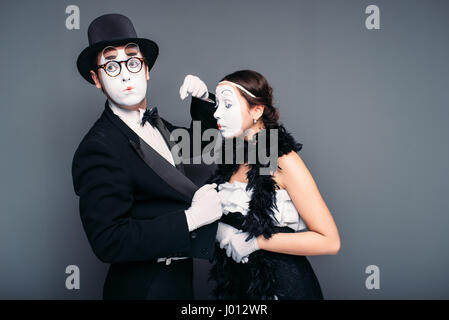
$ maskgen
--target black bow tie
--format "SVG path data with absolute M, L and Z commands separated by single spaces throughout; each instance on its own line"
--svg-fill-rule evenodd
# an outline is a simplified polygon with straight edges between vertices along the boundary
M 142 118 L 141 126 L 144 126 L 146 121 L 147 121 L 154 127 L 156 127 L 157 122 L 159 118 L 157 107 L 153 107 L 149 109 L 146 109 Z

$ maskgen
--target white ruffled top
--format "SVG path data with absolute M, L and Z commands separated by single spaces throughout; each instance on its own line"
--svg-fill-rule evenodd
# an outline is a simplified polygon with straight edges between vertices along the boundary
M 230 212 L 239 212 L 246 216 L 249 204 L 253 190 L 246 191 L 247 183 L 236 181 L 232 182 L 234 183 L 226 182 L 218 186 L 218 194 L 222 203 L 223 214 L 227 214 Z M 307 228 L 306 224 L 301 217 L 290 197 L 286 189 L 276 190 L 276 200 L 277 208 L 273 209 L 274 215 L 277 220 L 274 224 L 282 227 L 287 226 L 296 231 L 296 232 Z

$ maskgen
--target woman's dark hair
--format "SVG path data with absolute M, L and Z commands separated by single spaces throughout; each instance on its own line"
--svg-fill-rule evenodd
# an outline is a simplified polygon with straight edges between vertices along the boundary
M 257 105 L 265 105 L 262 117 L 262 121 L 267 129 L 278 127 L 279 113 L 277 109 L 273 105 L 272 87 L 268 83 L 264 76 L 257 72 L 252 70 L 240 70 L 227 75 L 219 81 L 230 81 L 238 84 L 242 86 L 257 97 L 255 99 L 243 91 L 237 88 L 241 94 L 246 100 L 251 108 Z

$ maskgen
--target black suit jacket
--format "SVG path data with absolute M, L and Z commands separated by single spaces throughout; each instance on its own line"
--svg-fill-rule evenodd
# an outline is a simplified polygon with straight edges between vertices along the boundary
M 189 232 L 184 210 L 190 206 L 193 195 L 198 188 L 193 182 L 184 175 L 183 165 L 173 166 L 144 141 L 117 116 L 113 113 L 106 100 L 104 111 L 82 140 L 75 153 L 72 165 L 72 174 L 75 193 L 79 196 L 79 207 L 82 223 L 93 251 L 100 260 L 111 264 L 108 276 L 108 290 L 117 292 L 123 289 L 124 282 L 129 281 L 127 288 L 134 288 L 136 297 L 144 296 L 150 274 L 146 264 L 155 263 L 155 258 L 162 257 L 187 256 L 205 259 L 212 259 L 217 226 L 217 222 Z M 217 126 L 213 115 L 214 109 L 211 104 L 192 97 L 191 112 L 192 120 L 202 120 L 202 129 Z M 161 118 L 158 127 L 170 147 L 175 143 L 169 140 L 169 133 L 177 127 Z

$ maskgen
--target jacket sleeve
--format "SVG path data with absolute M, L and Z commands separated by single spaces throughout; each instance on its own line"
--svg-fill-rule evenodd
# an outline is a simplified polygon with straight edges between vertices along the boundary
M 170 132 L 180 128 L 186 130 L 189 134 L 190 152 L 189 157 L 192 158 L 200 156 L 205 147 L 210 144 L 212 140 L 202 140 L 203 134 L 205 130 L 210 129 L 218 129 L 216 120 L 213 115 L 216 111 L 215 106 L 215 95 L 209 92 L 209 99 L 214 102 L 210 102 L 194 97 L 192 97 L 190 109 L 191 118 L 190 127 L 185 127 L 173 125 L 173 124 L 162 118 L 165 125 Z M 196 126 L 200 125 L 200 135 L 195 135 L 194 122 L 197 122 Z M 197 150 L 194 146 L 195 142 L 194 139 L 200 138 L 199 144 L 200 148 Z M 175 141 L 177 144 L 180 141 Z M 195 150 L 200 153 L 195 153 Z
M 113 151 L 112 147 L 97 139 L 91 139 L 82 142 L 75 153 L 72 165 L 72 175 L 75 192 L 79 197 L 79 207 L 82 223 L 89 242 L 96 256 L 103 262 L 112 263 L 151 260 L 159 257 L 182 256 L 191 256 L 192 252 L 191 237 L 188 228 L 184 210 L 176 210 L 148 220 L 136 219 L 131 216 L 134 200 L 132 186 L 127 173 L 120 163 L 119 156 Z M 214 230 L 208 230 L 210 234 Z
M 211 128 L 218 129 L 216 120 L 213 115 L 216 111 L 215 106 L 215 95 L 209 92 L 209 98 L 212 102 L 207 101 L 194 97 L 191 98 L 190 112 L 191 118 L 191 122 L 189 128 L 174 125 L 164 119 L 162 119 L 164 123 L 167 127 L 169 131 L 173 131 L 174 129 L 181 128 L 191 131 L 193 130 L 193 121 L 201 121 L 201 128 L 202 132 L 207 129 Z
M 216 111 L 215 104 L 215 95 L 209 92 L 209 99 L 214 102 L 209 102 L 192 96 L 190 111 L 191 116 L 192 120 L 190 128 L 192 128 L 192 121 L 201 121 L 202 128 L 205 130 L 211 128 L 218 129 L 216 120 L 213 115 Z

